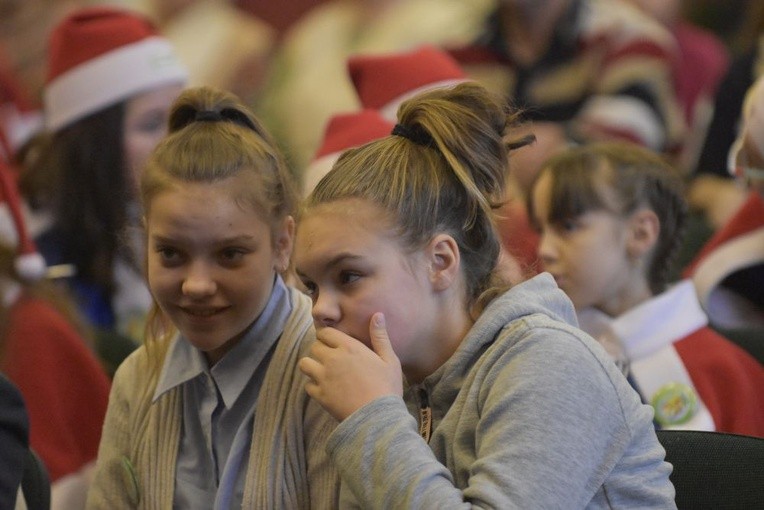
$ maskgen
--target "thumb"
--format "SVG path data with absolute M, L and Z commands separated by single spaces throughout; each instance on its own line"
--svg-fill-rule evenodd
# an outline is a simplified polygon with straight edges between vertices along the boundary
M 370 334 L 371 346 L 375 353 L 380 356 L 383 360 L 387 361 L 395 357 L 386 328 L 384 313 L 378 312 L 372 315 L 370 323 Z

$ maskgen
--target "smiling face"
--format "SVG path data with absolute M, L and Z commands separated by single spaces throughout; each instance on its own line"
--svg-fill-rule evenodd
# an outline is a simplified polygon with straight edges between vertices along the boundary
M 409 252 L 403 249 L 385 211 L 370 202 L 356 199 L 346 199 L 315 206 L 300 223 L 295 242 L 295 268 L 313 303 L 313 316 L 317 328 L 333 327 L 370 346 L 369 325 L 371 317 L 375 312 L 384 312 L 392 345 L 408 378 L 420 378 L 441 362 L 448 344 L 447 335 L 440 336 L 440 327 L 449 321 L 439 318 L 443 295 L 433 283 L 426 249 Z
M 253 206 L 241 199 L 241 191 L 251 184 L 243 171 L 235 176 L 211 183 L 177 183 L 156 195 L 148 205 L 146 221 L 148 240 L 148 277 L 150 289 L 158 304 L 190 343 L 205 353 L 212 365 L 221 358 L 238 340 L 243 332 L 261 313 L 268 301 L 276 272 L 286 267 L 291 249 L 294 226 L 291 216 L 283 220 L 274 233 Z
M 543 172 L 533 187 L 533 221 L 537 225 L 540 236 L 538 251 L 543 270 L 552 274 L 560 287 L 570 298 L 576 309 L 595 307 L 614 316 L 619 315 L 634 302 L 633 292 L 638 289 L 641 294 L 646 286 L 644 275 L 637 271 L 629 256 L 627 247 L 628 233 L 628 222 L 613 213 L 603 209 L 590 210 L 576 217 L 557 222 L 550 221 L 553 178 L 549 172 Z

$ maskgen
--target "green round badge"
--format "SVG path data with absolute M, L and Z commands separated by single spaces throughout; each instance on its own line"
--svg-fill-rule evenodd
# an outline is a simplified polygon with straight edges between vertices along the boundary
M 688 385 L 683 383 L 672 382 L 662 386 L 656 391 L 651 400 L 651 404 L 655 411 L 655 417 L 659 424 L 663 426 L 681 425 L 687 422 L 696 414 L 698 407 L 698 398 L 693 388 Z

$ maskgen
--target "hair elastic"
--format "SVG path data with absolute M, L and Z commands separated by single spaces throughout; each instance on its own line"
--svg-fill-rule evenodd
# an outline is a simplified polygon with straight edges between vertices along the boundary
M 247 116 L 235 108 L 224 108 L 222 111 L 206 110 L 197 111 L 194 118 L 195 121 L 204 122 L 229 122 L 251 130 L 256 133 L 260 134 L 257 128 Z
M 220 114 L 223 119 L 243 127 L 250 129 L 259 135 L 261 134 L 257 127 L 247 115 L 235 108 L 224 108 Z
M 409 140 L 420 146 L 429 147 L 435 147 L 435 142 L 429 134 L 419 129 L 413 129 L 410 127 L 397 123 L 392 130 L 391 135 L 400 136 Z
M 201 110 L 196 112 L 194 119 L 195 121 L 206 122 L 215 122 L 224 120 L 222 115 L 219 112 L 211 110 Z

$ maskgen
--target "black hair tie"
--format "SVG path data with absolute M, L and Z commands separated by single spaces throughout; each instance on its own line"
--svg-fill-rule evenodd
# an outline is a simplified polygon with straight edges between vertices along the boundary
M 210 110 L 202 110 L 196 112 L 194 119 L 195 121 L 204 122 L 216 122 L 224 120 L 222 116 L 219 112 Z
M 250 129 L 256 133 L 260 134 L 260 132 L 255 124 L 242 112 L 234 108 L 224 108 L 220 114 L 221 118 L 238 125 Z
M 409 140 L 420 146 L 429 147 L 435 147 L 435 142 L 429 134 L 419 129 L 415 129 L 398 123 L 394 127 L 391 133 L 393 135 L 400 136 Z
M 204 122 L 229 122 L 251 130 L 260 135 L 260 132 L 255 124 L 243 113 L 233 108 L 223 108 L 220 112 L 212 110 L 201 110 L 196 112 L 194 119 L 195 121 Z

